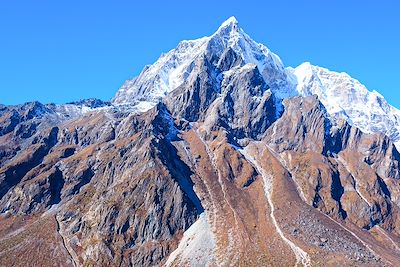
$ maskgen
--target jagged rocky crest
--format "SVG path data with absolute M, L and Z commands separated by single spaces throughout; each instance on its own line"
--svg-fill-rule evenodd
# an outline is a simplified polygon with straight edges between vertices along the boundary
M 400 172 L 400 155 L 394 144 L 399 141 L 399 111 L 392 107 L 376 92 L 370 92 L 357 81 L 344 74 L 335 73 L 306 63 L 294 69 L 285 67 L 279 58 L 263 45 L 254 42 L 240 27 L 235 18 L 230 18 L 211 36 L 192 41 L 184 41 L 122 86 L 111 103 L 93 99 L 58 105 L 34 102 L 16 106 L 0 106 L 0 266 L 25 266 L 30 264 L 46 266 L 397 266 L 400 258 Z M 361 107 L 366 103 L 373 107 L 367 111 Z

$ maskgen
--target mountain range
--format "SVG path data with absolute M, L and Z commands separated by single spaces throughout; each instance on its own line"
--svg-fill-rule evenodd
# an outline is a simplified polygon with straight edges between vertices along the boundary
M 338 73 L 306 62 L 295 68 L 285 67 L 280 58 L 265 46 L 254 41 L 245 33 L 235 18 L 231 16 L 212 36 L 180 42 L 176 48 L 164 54 L 153 64 L 145 67 L 138 76 L 125 82 L 110 102 L 92 99 L 58 105 L 35 102 L 12 106 L 0 105 L 0 266 L 399 266 L 400 254 L 400 153 L 400 111 L 391 105 L 377 91 L 370 91 L 358 81 L 345 73 Z

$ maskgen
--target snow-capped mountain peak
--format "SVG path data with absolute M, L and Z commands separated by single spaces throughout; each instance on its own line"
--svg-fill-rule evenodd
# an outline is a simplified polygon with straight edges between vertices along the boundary
M 194 40 L 187 40 L 180 42 L 176 48 L 163 55 L 152 65 L 146 67 L 139 76 L 131 80 L 126 81 L 117 93 L 112 102 L 117 105 L 126 104 L 135 105 L 139 111 L 144 111 L 156 105 L 162 98 L 185 82 L 193 71 L 196 64 L 196 60 L 203 56 L 208 55 L 215 58 L 220 58 L 227 49 L 232 49 L 236 54 L 240 56 L 244 64 L 252 63 L 257 65 L 266 82 L 276 94 L 282 98 L 288 95 L 288 91 L 281 94 L 284 90 L 276 90 L 280 87 L 290 88 L 287 86 L 281 86 L 287 82 L 286 71 L 282 62 L 278 56 L 274 54 L 265 46 L 254 41 L 243 31 L 235 17 L 231 17 L 223 22 L 216 32 L 210 36 Z
M 246 64 L 249 63 L 256 64 L 262 74 L 265 70 L 284 73 L 284 66 L 280 58 L 269 50 L 265 45 L 255 42 L 250 36 L 246 34 L 239 24 L 235 17 L 231 17 L 221 25 L 217 31 L 210 37 L 209 46 L 210 51 L 216 54 L 222 53 L 226 48 L 232 48 L 236 53 L 240 55 Z M 267 83 L 273 83 L 274 79 L 268 75 L 265 74 L 267 79 Z
M 223 28 L 235 25 L 238 26 L 239 24 L 239 23 L 235 16 L 232 16 L 227 19 L 227 20 L 223 22 L 219 28 L 219 30 Z
M 356 79 L 351 78 L 348 74 L 335 72 L 306 62 L 295 68 L 285 68 L 280 58 L 265 46 L 252 40 L 243 30 L 235 17 L 230 17 L 210 36 L 197 39 L 181 41 L 176 48 L 164 54 L 153 64 L 145 67 L 139 76 L 124 83 L 112 101 L 116 105 L 128 105 L 130 109 L 140 112 L 146 111 L 154 106 L 170 93 L 181 86 L 187 84 L 189 80 L 204 71 L 196 65 L 205 58 L 212 64 L 209 75 L 222 78 L 214 79 L 212 85 L 217 91 L 223 81 L 224 73 L 239 64 L 243 66 L 247 64 L 252 64 L 256 65 L 264 80 L 275 97 L 279 114 L 283 109 L 280 100 L 297 95 L 307 96 L 316 94 L 331 116 L 344 118 L 351 124 L 366 132 L 379 132 L 389 136 L 400 148 L 400 111 L 389 105 L 381 95 L 375 91 L 370 91 Z M 231 65 L 219 66 L 219 60 L 225 57 L 227 52 L 233 52 L 238 59 L 235 66 Z
M 344 118 L 351 124 L 357 127 L 364 132 L 369 133 L 382 133 L 388 136 L 395 142 L 397 147 L 400 147 L 400 111 L 387 103 L 383 96 L 375 91 L 370 91 L 362 84 L 357 80 L 351 77 L 347 73 L 341 72 L 336 72 L 317 66 L 312 65 L 308 62 L 306 62 L 291 70 L 297 80 L 296 89 L 300 95 L 305 96 L 316 94 L 327 110 L 333 117 L 339 117 Z
M 235 17 L 231 17 L 221 24 L 221 25 L 215 33 L 208 38 L 213 39 L 220 39 L 224 48 L 230 47 L 234 47 L 237 42 L 245 35 L 246 35 L 241 27 Z

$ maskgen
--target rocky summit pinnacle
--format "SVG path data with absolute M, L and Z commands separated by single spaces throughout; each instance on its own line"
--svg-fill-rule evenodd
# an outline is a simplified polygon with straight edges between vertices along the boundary
M 58 105 L 35 102 L 11 106 L 0 105 L 0 266 L 329 266 L 398 266 L 400 258 L 400 155 L 395 145 L 400 145 L 400 111 L 389 105 L 379 93 L 370 90 L 348 75 L 305 63 L 295 68 L 285 67 L 281 60 L 265 46 L 254 41 L 244 31 L 232 16 L 211 36 L 181 42 L 134 78 L 125 82 L 111 102 L 89 99 Z
M 211 37 L 213 37 L 217 36 L 226 40 L 228 42 L 226 43 L 233 42 L 234 38 L 239 38 L 239 36 L 245 34 L 243 30 L 242 28 L 241 30 L 239 23 L 236 19 L 235 17 L 231 17 L 221 24 L 221 25 L 218 29 Z

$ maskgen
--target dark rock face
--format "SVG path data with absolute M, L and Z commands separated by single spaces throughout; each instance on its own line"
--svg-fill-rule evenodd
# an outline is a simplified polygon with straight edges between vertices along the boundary
M 17 125 L 20 121 L 20 116 L 17 112 L 13 111 L 6 115 L 3 115 L 2 118 L 2 126 L 0 129 L 0 135 L 4 135 L 14 130 Z
M 64 228 L 64 235 L 72 240 L 78 233 L 84 233 L 83 237 L 75 241 L 81 244 L 80 249 L 86 251 L 80 264 L 88 264 L 92 262 L 107 264 L 111 261 L 124 265 L 157 265 L 171 252 L 171 243 L 175 242 L 174 236 L 181 233 L 193 223 L 201 210 L 197 210 L 195 204 L 200 204 L 191 202 L 189 193 L 182 184 L 190 173 L 180 162 L 182 170 L 177 170 L 174 162 L 167 162 L 165 158 L 175 158 L 165 138 L 166 133 L 158 131 L 169 127 L 163 120 L 166 111 L 160 106 L 160 110 L 151 115 L 153 124 L 148 125 L 155 135 L 146 136 L 146 130 L 137 132 L 137 137 L 129 137 L 123 146 L 119 147 L 100 148 L 99 154 L 104 155 L 103 161 L 91 167 L 98 170 L 91 179 L 86 178 L 87 184 L 80 188 L 78 196 L 71 201 L 60 215 L 59 219 Z M 97 240 L 96 246 L 105 254 L 92 252 L 92 240 Z M 113 151 L 124 150 L 115 158 Z M 79 213 L 74 209 L 78 204 L 80 208 Z M 71 191 L 74 195 L 76 184 Z M 97 224 L 96 229 L 92 227 L 93 223 Z M 86 179 L 80 178 L 80 183 Z M 98 239 L 100 234 L 104 239 Z M 112 237 L 107 233 L 113 232 Z M 111 149 L 110 153 L 106 152 Z
M 276 151 L 281 152 L 288 150 L 294 150 L 300 152 L 313 151 L 322 153 L 325 140 L 326 131 L 328 131 L 327 126 L 327 115 L 323 106 L 321 105 L 316 96 L 304 98 L 302 97 L 296 97 L 286 100 L 284 104 L 285 108 L 284 113 L 277 123 L 268 129 L 267 137 Z
M 348 220 L 367 230 L 379 225 L 389 231 L 397 231 L 397 212 L 398 208 L 396 202 L 397 197 L 393 197 L 391 193 L 398 184 L 398 152 L 388 138 L 384 136 L 365 134 L 343 122 L 333 126 L 327 122 L 327 114 L 316 97 L 300 98 L 289 99 L 285 105 L 285 114 L 268 131 L 265 139 L 269 141 L 269 146 L 279 153 L 294 177 L 298 178 L 299 190 L 303 192 L 307 202 L 324 212 L 334 215 L 343 220 Z M 374 160 L 379 158 L 378 163 Z M 390 190 L 390 185 L 394 186 Z
M 188 121 L 204 121 L 212 130 L 216 127 L 223 127 L 228 129 L 238 138 L 250 137 L 251 138 L 259 138 L 276 119 L 278 111 L 275 106 L 276 101 L 275 99 L 255 65 L 249 64 L 245 66 L 243 61 L 240 56 L 231 49 L 227 49 L 218 59 L 212 56 L 205 56 L 199 59 L 196 63 L 187 84 L 183 84 L 169 94 L 165 101 L 166 105 L 172 113 L 174 117 L 182 118 Z M 232 70 L 227 73 L 222 73 L 227 70 Z
M 113 122 L 118 130 L 108 128 L 109 122 L 103 118 L 103 114 L 91 115 L 53 128 L 46 134 L 40 132 L 28 139 L 33 143 L 28 150 L 21 152 L 0 170 L 1 192 L 0 211 L 15 215 L 41 214 L 54 205 L 59 206 L 56 217 L 59 225 L 59 233 L 62 237 L 73 261 L 80 266 L 94 263 L 107 265 L 111 262 L 118 262 L 123 265 L 156 265 L 161 263 L 177 243 L 177 238 L 192 224 L 203 209 L 199 200 L 193 190 L 193 184 L 190 179 L 191 171 L 179 158 L 169 140 L 174 137 L 175 123 L 164 105 L 159 105 L 146 116 L 138 115 Z M 100 129 L 108 129 L 113 137 L 105 138 Z M 75 128 L 71 135 L 68 127 Z
M 182 85 L 172 92 L 165 101 L 167 106 L 171 111 L 174 116 L 181 117 L 189 121 L 204 120 L 206 110 L 215 99 L 219 91 L 218 71 L 216 69 L 206 57 L 201 58 L 195 63 L 194 70 L 191 75 L 188 83 Z
M 33 148 L 32 154 L 25 155 L 21 155 L 24 159 L 14 165 L 9 165 L 3 169 L 0 175 L 0 186 L 1 190 L 0 193 L 0 197 L 3 197 L 10 188 L 18 184 L 24 177 L 28 172 L 40 164 L 43 160 L 43 159 L 54 145 L 56 144 L 57 140 L 58 128 L 56 127 L 50 130 L 50 132 L 47 138 L 44 138 L 40 143 L 36 145 L 36 148 Z
M 229 76 L 225 77 L 221 89 L 221 99 L 213 105 L 208 114 L 207 118 L 211 119 L 218 114 L 216 119 L 218 125 L 222 126 L 227 129 L 237 138 L 241 139 L 246 137 L 255 139 L 259 138 L 276 119 L 276 111 L 274 98 L 263 79 L 255 65 L 247 65 L 242 68 L 238 68 Z M 206 124 L 210 121 L 206 119 Z

